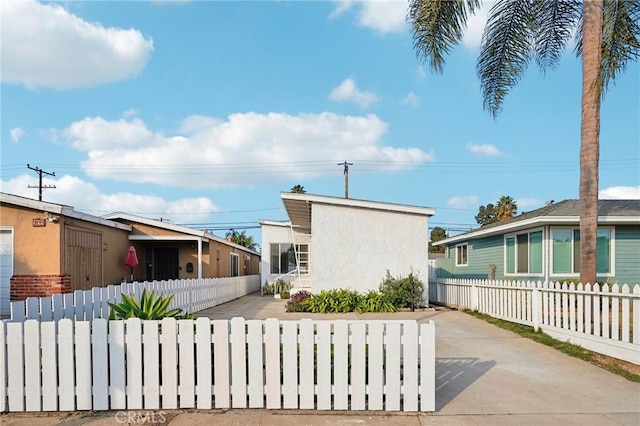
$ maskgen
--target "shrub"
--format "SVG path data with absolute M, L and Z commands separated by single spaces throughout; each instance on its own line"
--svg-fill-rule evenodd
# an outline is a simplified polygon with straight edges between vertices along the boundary
M 310 292 L 303 290 L 293 294 L 285 306 L 287 312 L 309 312 L 308 301 L 312 296 Z
M 385 295 L 379 292 L 372 290 L 361 296 L 358 304 L 355 310 L 359 313 L 372 312 L 394 312 L 397 310 L 395 307 L 388 299 Z
M 269 283 L 266 279 L 265 282 L 262 288 L 262 295 L 274 295 L 274 285 Z
M 111 309 L 109 317 L 110 320 L 120 319 L 137 318 L 145 320 L 159 320 L 164 318 L 187 319 L 193 319 L 193 315 L 189 313 L 185 313 L 179 308 L 168 310 L 169 305 L 173 299 L 173 295 L 166 296 L 160 295 L 156 295 L 155 291 L 149 293 L 144 289 L 139 301 L 132 295 L 122 294 L 122 301 L 119 303 L 108 303 Z
M 289 292 L 291 288 L 291 283 L 286 281 L 281 278 L 278 278 L 273 285 L 274 289 L 274 294 L 280 294 L 284 292 Z
M 308 301 L 309 311 L 313 313 L 346 313 L 354 311 L 358 304 L 361 296 L 356 291 L 345 289 L 333 289 L 329 290 L 324 290 L 312 296 Z
M 406 277 L 393 277 L 388 270 L 381 284 L 379 290 L 386 299 L 391 302 L 396 309 L 409 308 L 413 311 L 417 307 L 421 305 L 422 300 L 422 296 L 424 292 L 424 284 L 412 272 Z
M 280 298 L 283 299 L 289 299 L 290 297 L 290 292 L 288 291 L 282 291 L 280 294 Z

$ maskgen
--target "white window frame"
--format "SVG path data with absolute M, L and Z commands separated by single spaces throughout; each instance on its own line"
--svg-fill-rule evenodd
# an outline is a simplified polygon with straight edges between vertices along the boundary
M 543 277 L 545 274 L 545 254 L 544 256 L 545 234 L 544 230 L 541 226 L 540 228 L 529 229 L 504 235 L 503 242 L 504 259 L 503 257 L 504 273 L 505 276 L 538 276 Z M 541 272 L 537 273 L 525 272 L 527 273 L 508 272 L 508 268 L 507 237 L 514 237 L 516 242 L 515 249 L 515 269 L 517 272 L 517 264 L 518 260 L 517 255 L 517 235 L 528 234 L 528 248 L 529 262 L 530 264 L 531 248 L 531 242 L 530 233 L 542 232 L 542 239 L 541 243 L 542 249 L 542 267 Z
M 469 258 L 469 247 L 468 243 L 460 243 L 462 244 L 457 244 L 455 247 L 455 266 L 458 267 L 464 267 L 468 266 Z M 466 262 L 464 263 L 459 262 L 459 255 L 458 257 L 459 251 L 459 247 L 465 247 L 466 257 Z
M 551 226 L 549 233 L 549 261 L 550 265 L 549 270 L 550 277 L 566 277 L 568 278 L 581 276 L 579 272 L 563 273 L 554 273 L 553 256 L 553 249 L 554 245 L 553 232 L 555 230 L 567 230 L 571 231 L 571 253 L 574 253 L 574 230 L 580 230 L 579 226 Z M 615 227 L 611 226 L 598 226 L 597 231 L 602 230 L 606 230 L 610 232 L 610 273 L 600 273 L 596 271 L 596 277 L 611 277 L 615 276 Z M 574 263 L 575 259 L 572 254 L 571 263 L 571 270 L 574 271 L 575 267 Z
M 229 276 L 232 277 L 240 276 L 240 270 L 239 265 L 240 267 L 240 261 L 239 263 L 240 258 L 239 254 L 235 253 L 230 253 L 230 261 Z M 233 260 L 235 256 L 236 262 L 236 267 L 235 276 L 234 273 L 234 262 Z
M 270 275 L 274 276 L 279 275 L 284 275 L 289 274 L 292 272 L 282 272 L 280 269 L 280 264 L 281 260 L 282 250 L 280 246 L 285 245 L 294 247 L 294 255 L 295 267 L 301 275 L 309 275 L 311 268 L 311 243 L 304 243 L 296 244 L 289 242 L 275 242 L 269 244 L 269 257 L 271 263 L 271 258 L 273 254 L 271 251 L 271 245 L 278 245 L 278 273 L 272 272 L 273 265 L 270 265 Z M 302 262 L 299 258 L 301 253 L 307 253 L 307 260 Z M 306 252 L 300 252 L 300 247 L 304 245 L 308 246 Z M 302 263 L 306 264 L 307 268 L 306 271 L 299 269 Z

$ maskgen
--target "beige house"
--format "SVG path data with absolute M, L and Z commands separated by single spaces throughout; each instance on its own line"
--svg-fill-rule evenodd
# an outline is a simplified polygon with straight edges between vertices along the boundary
M 130 279 L 130 268 L 123 263 L 130 246 L 135 247 L 139 263 L 133 270 L 133 279 L 138 281 L 151 280 L 222 277 L 259 274 L 260 254 L 204 231 L 121 213 L 99 217 L 75 211 L 73 207 L 35 200 L 0 192 L 0 315 L 9 314 L 10 300 L 21 300 L 31 296 L 44 296 L 118 283 Z

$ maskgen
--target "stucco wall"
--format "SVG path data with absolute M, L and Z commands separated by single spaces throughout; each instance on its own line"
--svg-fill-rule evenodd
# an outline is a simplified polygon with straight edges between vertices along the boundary
M 428 276 L 427 248 L 428 242 L 428 221 L 426 216 L 413 215 L 364 209 L 328 205 L 314 204 L 312 212 L 312 231 L 311 264 L 314 292 L 334 288 L 350 288 L 361 292 L 371 289 L 377 290 L 388 269 L 393 276 L 401 275 L 405 276 L 413 271 L 427 286 Z
M 43 218 L 43 212 L 29 209 L 19 208 L 4 204 L 0 206 L 0 226 L 11 226 L 15 229 L 13 234 L 14 242 L 14 275 L 56 275 L 61 273 L 61 256 L 60 223 L 46 222 L 46 227 L 32 227 L 32 218 Z

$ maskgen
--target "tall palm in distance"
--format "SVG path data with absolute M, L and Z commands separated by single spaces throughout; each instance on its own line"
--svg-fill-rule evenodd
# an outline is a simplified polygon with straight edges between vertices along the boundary
M 511 218 L 515 216 L 517 212 L 517 205 L 513 198 L 509 196 L 502 196 L 498 201 L 498 202 L 495 206 L 495 215 L 498 221 L 502 221 Z
M 610 82 L 625 69 L 628 61 L 637 59 L 640 49 L 640 0 L 498 0 L 491 9 L 482 39 L 477 69 L 484 101 L 483 106 L 495 118 L 499 114 L 504 99 L 510 89 L 517 84 L 530 62 L 534 60 L 543 71 L 556 67 L 573 33 L 577 36 L 576 52 L 582 59 L 582 105 L 580 165 L 580 278 L 583 283 L 594 283 L 596 279 L 596 241 L 598 205 L 600 102 Z M 468 16 L 477 11 L 483 2 L 479 0 L 442 1 L 438 0 L 409 0 L 408 23 L 412 26 L 414 48 L 418 57 L 427 62 L 435 72 L 442 73 L 446 54 L 462 39 Z
M 306 191 L 302 185 L 296 184 L 298 185 L 293 186 L 290 191 L 292 193 L 302 193 L 302 194 L 306 193 Z
M 226 239 L 234 243 L 248 248 L 255 251 L 258 247 L 258 244 L 254 241 L 252 236 L 246 234 L 246 231 L 239 232 L 233 229 L 232 229 L 226 233 Z

